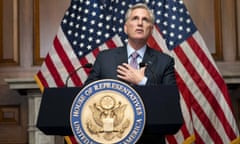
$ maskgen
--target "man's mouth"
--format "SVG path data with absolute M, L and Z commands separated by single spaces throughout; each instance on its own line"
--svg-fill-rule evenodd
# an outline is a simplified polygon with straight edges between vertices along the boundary
M 136 32 L 141 33 L 139 32 L 143 32 L 143 30 L 141 29 L 136 29 Z

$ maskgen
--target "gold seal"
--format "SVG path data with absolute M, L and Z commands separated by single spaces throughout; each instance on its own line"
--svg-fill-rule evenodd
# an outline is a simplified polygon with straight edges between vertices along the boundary
M 89 84 L 82 89 L 75 98 L 72 105 L 70 115 L 70 121 L 73 134 L 78 142 L 78 143 L 82 144 L 89 143 L 96 143 L 111 144 L 116 143 L 129 144 L 133 144 L 137 142 L 141 135 L 143 131 L 145 124 L 145 108 L 140 96 L 138 94 L 132 87 L 125 83 L 117 80 L 107 79 L 102 79 Z
M 120 141 L 129 134 L 130 131 L 133 126 L 134 120 L 134 112 L 130 102 L 123 96 L 119 93 L 114 91 L 103 91 L 105 92 L 100 92 L 95 94 L 90 97 L 84 106 L 82 112 L 81 121 L 84 123 L 83 128 L 84 130 L 87 134 L 92 139 L 100 143 L 108 144 L 112 143 L 116 143 Z

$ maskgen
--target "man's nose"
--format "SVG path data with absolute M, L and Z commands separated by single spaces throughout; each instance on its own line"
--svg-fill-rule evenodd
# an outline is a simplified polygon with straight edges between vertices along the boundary
M 143 20 L 139 19 L 138 21 L 138 25 L 141 25 L 139 26 L 143 25 Z

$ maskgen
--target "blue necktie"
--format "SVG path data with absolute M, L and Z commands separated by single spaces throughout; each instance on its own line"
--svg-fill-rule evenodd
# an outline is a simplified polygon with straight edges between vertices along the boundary
M 132 53 L 131 56 L 130 64 L 133 68 L 138 69 L 138 64 L 137 59 L 139 55 L 136 51 Z

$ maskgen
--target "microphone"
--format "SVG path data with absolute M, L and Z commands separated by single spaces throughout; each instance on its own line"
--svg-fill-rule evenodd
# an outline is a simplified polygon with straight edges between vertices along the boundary
M 148 68 L 153 78 L 153 84 L 156 84 L 154 83 L 158 84 L 157 83 L 156 80 L 157 82 L 157 77 L 151 68 Z M 152 64 L 152 62 L 150 61 L 146 62 L 148 63 L 143 62 L 139 63 L 139 67 L 141 68 Z
M 139 67 L 141 68 L 146 66 L 146 63 L 141 62 L 140 64 L 139 62 Z
M 89 68 L 87 69 L 92 68 L 93 65 L 91 63 L 87 63 L 79 67 L 70 73 L 67 77 L 65 82 L 65 86 L 66 88 L 68 86 L 68 82 L 71 76 L 79 70 L 83 68 Z

